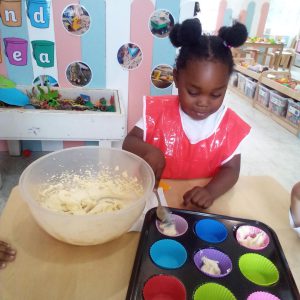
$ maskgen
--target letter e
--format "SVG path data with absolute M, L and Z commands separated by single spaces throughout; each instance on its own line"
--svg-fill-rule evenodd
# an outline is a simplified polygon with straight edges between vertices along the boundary
M 14 51 L 13 54 L 13 59 L 16 61 L 21 61 L 22 59 L 22 55 L 21 51 Z

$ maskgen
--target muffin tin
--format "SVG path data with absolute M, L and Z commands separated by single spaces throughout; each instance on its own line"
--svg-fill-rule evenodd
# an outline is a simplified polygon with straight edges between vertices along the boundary
M 176 227 L 176 236 L 171 230 L 171 236 L 164 234 L 156 215 L 155 207 L 146 214 L 129 285 L 126 300 L 182 300 L 186 299 L 197 300 L 240 300 L 295 300 L 300 299 L 298 290 L 275 232 L 267 225 L 258 221 L 170 208 Z M 208 259 L 213 260 L 203 268 L 203 262 Z M 219 268 L 215 268 L 216 260 Z

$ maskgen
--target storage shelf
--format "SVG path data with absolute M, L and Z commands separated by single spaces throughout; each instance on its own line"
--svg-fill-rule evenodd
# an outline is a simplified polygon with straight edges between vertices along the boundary
M 241 90 L 236 87 L 229 85 L 229 89 L 237 94 L 241 97 L 248 101 L 249 102 L 253 105 L 253 103 L 254 99 L 249 97 L 244 94 L 243 93 Z
M 289 97 L 294 99 L 295 100 L 300 101 L 300 92 L 296 92 L 296 91 L 277 82 L 264 76 L 262 76 L 261 79 L 261 83 L 262 83 L 267 86 L 272 88 Z
M 269 109 L 258 102 L 257 101 L 254 103 L 254 107 L 268 116 L 272 119 L 290 132 L 296 135 L 297 135 L 298 131 L 298 127 L 294 124 L 290 122 L 285 118 L 278 116 L 270 111 Z
M 235 65 L 235 70 L 241 73 L 254 79 L 258 82 L 283 94 L 287 97 L 291 98 L 297 101 L 300 101 L 300 93 L 277 82 L 265 76 L 269 74 L 278 74 L 283 75 L 290 76 L 290 73 L 288 72 L 266 71 L 262 73 L 257 73 L 239 65 Z M 242 91 L 235 87 L 231 86 L 230 85 L 230 89 L 235 92 L 244 99 L 253 102 L 253 107 L 257 109 L 262 112 L 290 132 L 296 135 L 300 138 L 300 124 L 296 125 L 285 118 L 279 116 L 275 114 L 266 107 L 261 104 L 258 100 L 258 89 L 256 88 L 254 99 L 247 97 Z
M 240 72 L 243 73 L 243 74 L 253 78 L 254 79 L 259 80 L 261 76 L 261 73 L 258 73 L 248 69 L 240 65 L 235 65 L 235 70 Z

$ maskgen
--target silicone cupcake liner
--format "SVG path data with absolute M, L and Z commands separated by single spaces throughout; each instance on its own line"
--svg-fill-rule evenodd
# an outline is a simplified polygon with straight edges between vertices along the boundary
M 182 217 L 178 215 L 172 214 L 171 217 L 171 219 L 174 223 L 174 228 L 171 228 L 171 230 L 168 229 L 168 227 L 164 227 L 163 223 L 158 220 L 156 220 L 156 226 L 158 230 L 158 231 L 167 236 L 170 236 L 175 237 L 183 235 L 188 229 L 188 224 L 186 220 Z M 175 229 L 176 233 L 174 235 L 173 233 L 174 229 Z
M 276 283 L 279 279 L 279 274 L 278 270 L 274 264 L 270 260 L 263 256 L 255 253 L 249 253 L 241 256 L 239 260 L 239 267 L 243 275 L 250 281 L 258 285 L 265 286 L 269 286 Z
M 176 269 L 181 267 L 185 262 L 187 258 L 187 254 L 186 250 L 182 244 L 174 240 L 168 239 L 163 239 L 156 242 L 151 246 L 150 251 L 150 256 L 155 264 L 160 267 L 164 269 Z
M 246 225 L 242 225 L 237 229 L 236 234 L 236 238 L 239 244 L 249 249 L 256 250 L 261 250 L 267 247 L 269 243 L 270 239 L 266 232 L 259 228 L 258 227 Z
M 195 226 L 195 231 L 198 237 L 203 240 L 212 243 L 220 243 L 224 241 L 227 237 L 228 233 L 226 228 L 224 224 L 218 221 L 211 219 L 204 219 L 202 220 L 197 222 Z
M 218 278 L 223 277 L 227 275 L 231 272 L 232 268 L 232 264 L 231 259 L 227 255 L 220 251 L 215 249 L 210 248 L 206 248 L 206 249 L 199 250 L 194 256 L 194 262 L 198 269 L 205 274 L 211 277 Z M 202 270 L 201 269 L 203 265 L 203 258 L 205 257 L 211 260 L 218 262 L 218 266 L 221 272 L 219 275 L 211 274 Z
M 196 289 L 193 296 L 193 300 L 204 300 L 202 299 L 209 300 L 236 300 L 236 298 L 231 291 L 224 286 L 216 283 L 207 283 L 202 285 Z
M 246 299 L 249 300 L 280 300 L 279 298 L 267 292 L 259 291 L 257 292 L 255 292 L 249 295 L 250 296 Z
M 156 275 L 150 278 L 145 284 L 143 290 L 143 299 L 146 300 L 169 299 L 170 300 L 186 300 L 187 298 L 186 294 L 186 290 L 184 286 L 180 280 L 173 276 L 166 275 L 160 274 L 161 275 Z

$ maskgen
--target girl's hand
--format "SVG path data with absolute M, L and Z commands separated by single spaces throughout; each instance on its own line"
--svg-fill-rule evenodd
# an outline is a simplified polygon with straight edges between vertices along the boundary
M 183 204 L 186 206 L 191 203 L 192 204 L 199 208 L 206 209 L 211 206 L 214 200 L 214 199 L 210 192 L 204 187 L 194 187 L 194 188 L 186 192 L 183 196 L 183 200 L 184 200 Z
M 10 245 L 3 241 L 0 241 L 0 269 L 2 269 L 6 267 L 7 263 L 12 261 L 14 260 L 16 256 L 16 252 Z

